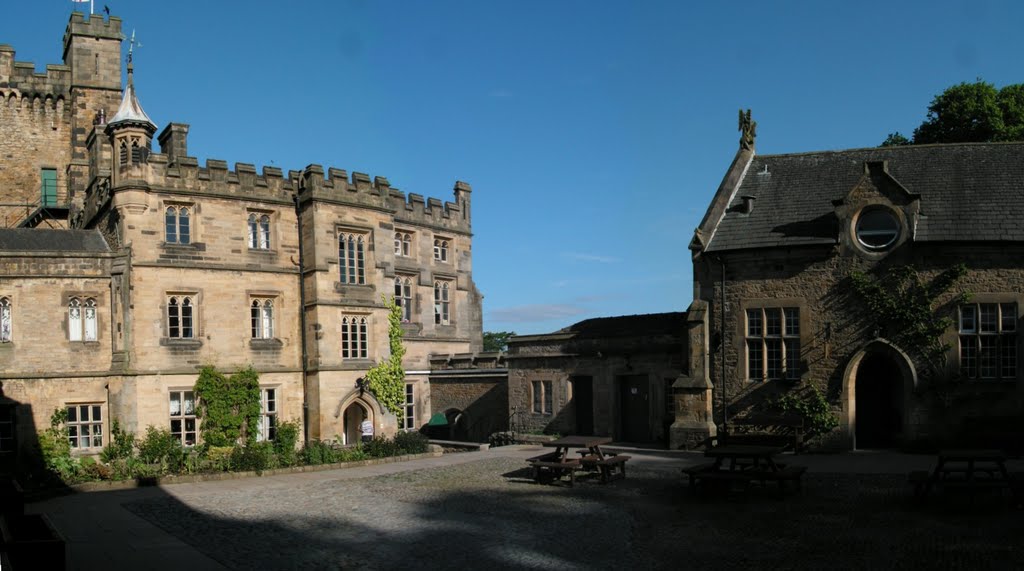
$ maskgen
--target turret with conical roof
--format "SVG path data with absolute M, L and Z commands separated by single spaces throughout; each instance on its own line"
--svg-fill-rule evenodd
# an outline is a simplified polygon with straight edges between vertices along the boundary
M 113 181 L 115 186 L 128 177 L 129 170 L 148 163 L 148 159 L 151 149 L 152 138 L 158 128 L 150 119 L 143 109 L 137 98 L 133 82 L 133 63 L 129 60 L 127 70 L 127 84 L 118 110 L 108 123 L 104 132 L 110 137 L 114 152 L 115 162 Z

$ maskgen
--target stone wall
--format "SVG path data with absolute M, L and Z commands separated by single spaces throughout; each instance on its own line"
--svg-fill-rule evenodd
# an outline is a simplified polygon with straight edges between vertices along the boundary
M 842 446 L 851 446 L 851 375 L 850 364 L 868 344 L 886 333 L 874 331 L 874 323 L 865 305 L 850 286 L 849 272 L 856 270 L 877 274 L 899 265 L 912 264 L 926 283 L 955 264 L 966 263 L 969 273 L 937 301 L 937 313 L 957 321 L 957 307 L 951 302 L 958 293 L 970 293 L 974 302 L 1016 302 L 1019 313 L 1024 306 L 1024 272 L 1018 261 L 1024 258 L 1024 249 L 1017 245 L 985 246 L 922 244 L 905 244 L 881 260 L 869 260 L 833 247 L 739 252 L 723 256 L 726 265 L 725 300 L 725 378 L 722 384 L 721 347 L 711 346 L 710 377 L 716 389 L 715 421 L 722 422 L 721 398 L 726 395 L 733 416 L 763 405 L 766 400 L 791 389 L 793 384 L 784 381 L 754 382 L 746 380 L 745 309 L 754 307 L 777 306 L 800 307 L 801 383 L 819 388 L 826 394 L 844 425 L 837 434 Z M 955 327 L 951 327 L 942 340 L 949 345 L 945 366 L 933 374 L 911 347 L 900 348 L 913 358 L 919 386 L 908 387 L 906 441 L 935 438 L 985 401 L 995 406 L 987 414 L 1011 413 L 1024 399 L 1020 383 L 966 383 L 952 390 L 954 406 L 948 409 L 928 387 L 931 378 L 955 377 L 959 367 L 958 340 Z M 694 262 L 697 289 L 708 294 L 712 335 L 722 332 L 720 265 L 704 257 Z M 1018 338 L 1018 356 L 1022 346 Z

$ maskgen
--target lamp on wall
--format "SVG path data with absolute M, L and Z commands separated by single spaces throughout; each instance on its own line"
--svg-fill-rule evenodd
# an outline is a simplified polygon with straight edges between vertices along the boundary
M 364 391 L 368 388 L 368 383 L 364 377 L 359 377 L 356 381 L 356 386 L 360 392 L 360 396 L 362 396 Z

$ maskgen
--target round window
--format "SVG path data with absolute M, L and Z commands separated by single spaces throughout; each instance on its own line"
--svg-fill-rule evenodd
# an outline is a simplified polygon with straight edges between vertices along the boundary
M 873 209 L 862 212 L 858 219 L 856 227 L 856 235 L 859 242 L 865 247 L 872 250 L 879 250 L 889 247 L 898 240 L 900 233 L 900 222 L 892 212 L 886 209 Z

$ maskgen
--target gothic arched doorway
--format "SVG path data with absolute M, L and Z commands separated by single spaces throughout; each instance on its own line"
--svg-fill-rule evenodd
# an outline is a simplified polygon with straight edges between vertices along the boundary
M 373 420 L 370 408 L 363 403 L 358 401 L 354 401 L 348 406 L 344 410 L 342 417 L 342 428 L 341 432 L 342 440 L 342 444 L 348 445 L 360 442 L 361 432 L 361 424 L 363 420 L 368 418 L 372 421 Z
M 869 352 L 863 358 L 857 368 L 855 383 L 855 445 L 857 449 L 880 448 L 891 448 L 898 444 L 902 435 L 904 419 L 904 385 L 903 374 L 899 365 L 890 356 L 880 352 Z

